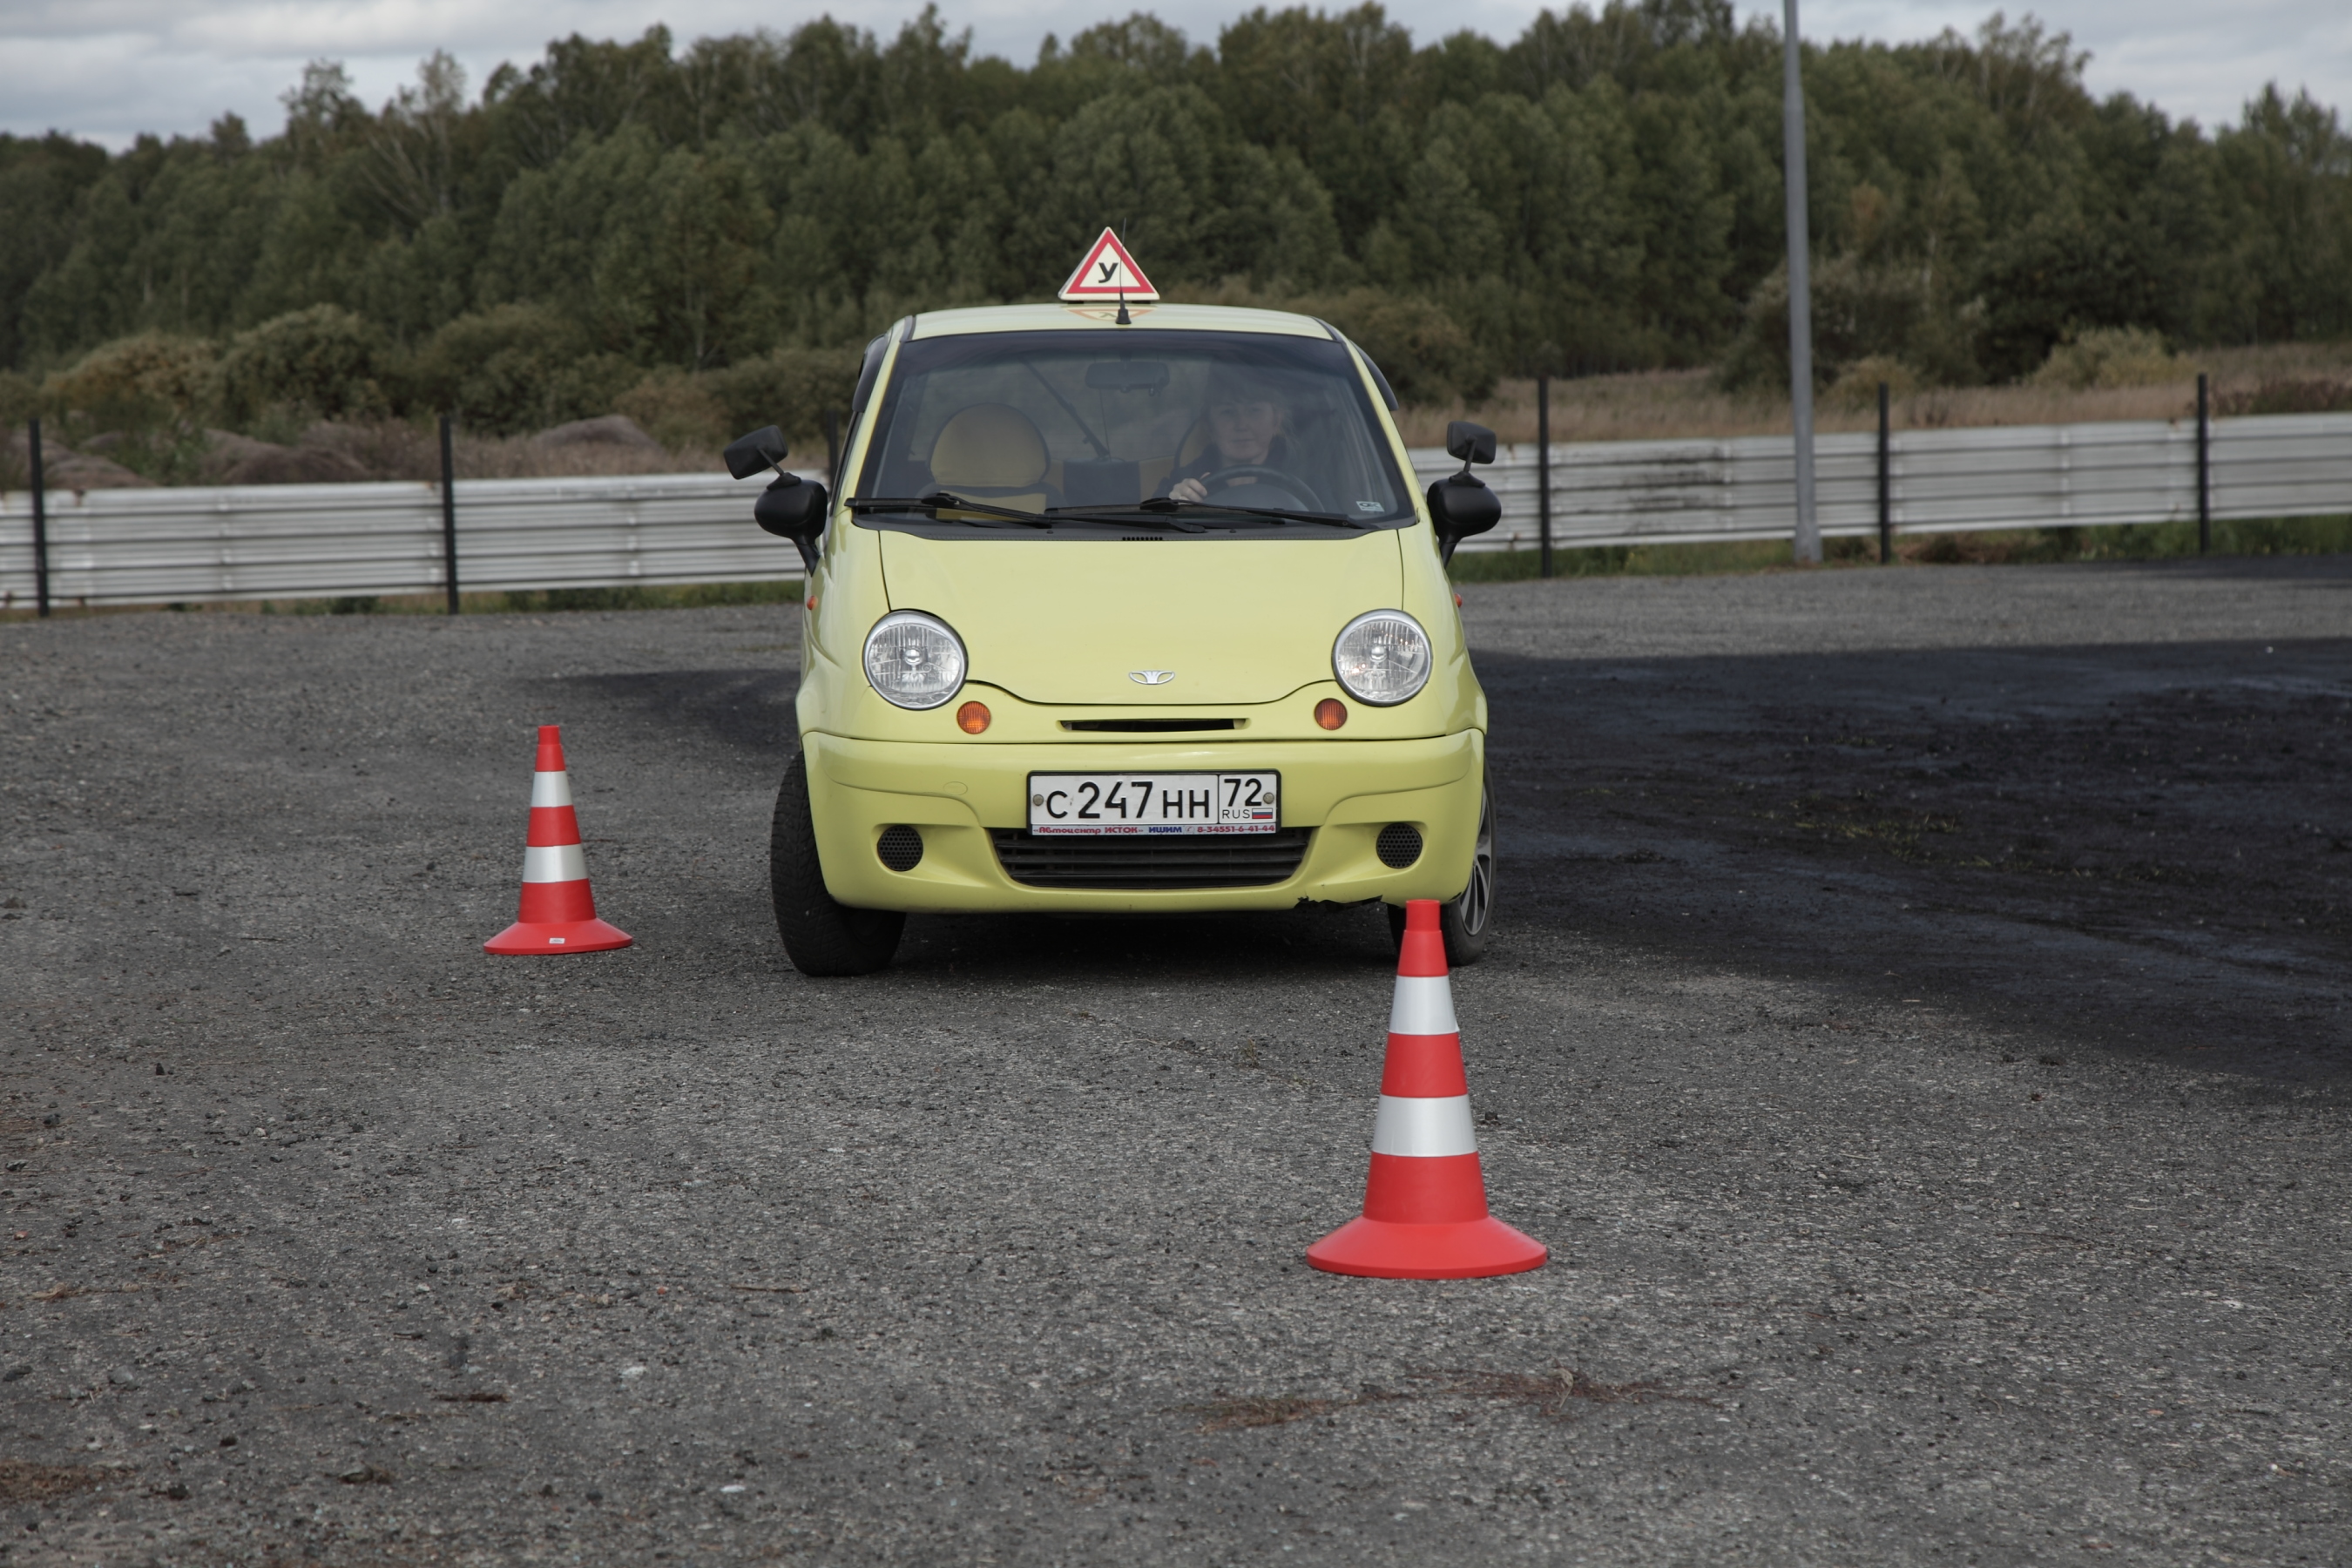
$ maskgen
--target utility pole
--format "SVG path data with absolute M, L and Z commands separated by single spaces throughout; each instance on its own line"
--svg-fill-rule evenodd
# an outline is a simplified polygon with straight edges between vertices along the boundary
M 1811 349 L 1809 264 L 1809 218 L 1806 174 L 1805 117 L 1801 75 L 1798 0 L 1784 0 L 1784 138 L 1789 315 L 1796 510 L 1793 547 L 1794 559 L 1801 563 L 1819 563 L 1822 553 L 1815 501 Z
M 1549 405 L 1549 374 L 1537 376 L 1538 503 L 1540 554 L 1540 575 L 1547 580 L 1553 575 L 1550 457 L 1550 433 Z
M 438 428 L 441 471 L 441 495 L 446 613 L 454 617 L 461 613 L 454 487 L 453 416 L 446 412 L 439 416 Z

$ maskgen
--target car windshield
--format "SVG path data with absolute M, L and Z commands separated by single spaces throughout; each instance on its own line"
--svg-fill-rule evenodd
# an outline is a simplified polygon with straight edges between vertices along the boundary
M 1189 534 L 1345 534 L 1412 522 L 1411 500 L 1350 353 L 1333 339 L 1139 328 L 961 335 L 913 341 L 901 348 L 851 502 L 862 525 L 944 535 L 977 530 L 1028 538 L 1104 537 L 1108 528 L 1161 527 Z

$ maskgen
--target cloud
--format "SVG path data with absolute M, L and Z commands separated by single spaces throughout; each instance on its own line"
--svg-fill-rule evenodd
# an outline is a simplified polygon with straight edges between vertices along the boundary
M 2092 52 L 2086 82 L 2100 96 L 2121 91 L 2157 104 L 2175 118 L 2192 117 L 2208 127 L 2238 121 L 2244 103 L 2273 79 L 2289 94 L 2305 86 L 2320 101 L 2352 109 L 2352 13 L 2338 0 L 2244 0 L 2221 7 L 2204 0 L 2074 0 L 2060 5 L 2005 5 L 2012 23 L 2031 10 L 2053 32 L 2070 32 L 2076 48 Z M 1808 38 L 1869 38 L 1901 41 L 1929 38 L 1948 26 L 1972 37 L 1994 6 L 1957 4 L 1949 0 L 1801 0 L 1801 27 Z M 1779 20 L 1778 6 L 1748 8 Z
M 887 35 L 920 11 L 919 0 L 827 6 L 811 0 L 702 0 L 684 14 L 644 0 L 557 0 L 527 8 L 487 5 L 478 0 L 9 0 L 0 10 L 0 129 L 31 134 L 54 127 L 119 147 L 141 132 L 194 134 L 231 109 L 266 133 L 283 121 L 278 100 L 312 58 L 342 59 L 364 100 L 380 103 L 412 77 L 416 61 L 437 47 L 457 55 L 477 87 L 499 61 L 530 62 L 554 36 L 633 38 L 669 16 L 680 39 L 767 27 L 784 32 L 829 10 Z M 2041 8 L 2046 23 L 2095 53 L 2088 78 L 2097 91 L 2125 90 L 2210 125 L 2230 120 L 2267 80 L 2307 88 L 2324 102 L 2352 106 L 2352 9 L 2338 0 L 2244 0 L 2224 8 L 2198 0 L 2075 0 Z M 1126 0 L 972 0 L 943 7 L 952 26 L 970 26 L 979 49 L 1027 62 L 1048 30 L 1065 37 L 1136 7 Z M 1811 0 L 1801 10 L 1807 37 L 1923 39 L 1949 26 L 1972 34 L 1990 8 L 1943 0 Z M 1538 7 L 1520 0 L 1397 0 L 1389 12 L 1425 42 L 1468 26 L 1504 40 L 1516 36 Z M 1204 44 L 1246 6 L 1245 0 L 1178 0 L 1149 7 Z M 1778 19 L 1778 6 L 1744 8 Z

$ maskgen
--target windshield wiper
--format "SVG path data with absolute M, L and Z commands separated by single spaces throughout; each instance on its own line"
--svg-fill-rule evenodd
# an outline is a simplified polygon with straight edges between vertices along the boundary
M 856 498 L 847 503 L 853 513 L 889 511 L 956 510 L 980 513 L 989 518 L 1013 521 L 1034 528 L 1050 529 L 1052 521 L 1037 513 L 962 499 L 945 491 L 940 491 L 919 498 Z M 973 521 L 969 519 L 952 521 Z
M 1340 514 L 1229 505 L 1213 500 L 1181 500 L 1170 497 L 1159 497 L 1139 503 L 1139 510 L 1163 514 L 1174 512 L 1181 509 L 1199 509 L 1288 522 L 1292 521 L 1327 524 L 1361 531 L 1370 524 Z
M 1137 526 L 1134 518 L 1124 516 L 1105 516 L 1104 512 L 1128 512 L 1149 510 L 1154 513 L 1150 526 L 1191 533 L 1204 533 L 1209 531 L 1202 525 L 1167 515 L 1162 509 L 1150 507 L 1149 502 L 1140 505 L 1055 509 L 1048 509 L 1046 515 L 1057 521 L 1098 522 L 1115 526 Z

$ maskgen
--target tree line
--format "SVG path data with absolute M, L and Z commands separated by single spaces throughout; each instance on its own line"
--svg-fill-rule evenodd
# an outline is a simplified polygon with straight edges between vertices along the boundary
M 1305 308 L 1357 335 L 1410 398 L 1475 397 L 1500 374 L 1717 363 L 1732 381 L 1785 374 L 1780 37 L 1766 22 L 1738 26 L 1728 0 L 1611 0 L 1542 15 L 1507 45 L 1466 31 L 1420 47 L 1374 3 L 1341 13 L 1252 10 L 1202 46 L 1145 13 L 1045 44 L 1028 67 L 975 52 L 931 9 L 888 38 L 827 18 L 781 35 L 555 41 L 529 66 L 500 66 L 476 93 L 442 53 L 380 110 L 359 101 L 340 65 L 318 61 L 285 96 L 284 128 L 259 140 L 233 114 L 198 136 L 143 136 L 119 155 L 61 134 L 0 138 L 0 354 L 16 402 L 141 401 L 227 422 L 454 410 L 482 430 L 520 430 L 612 407 L 770 408 L 809 429 L 866 337 L 905 311 L 1048 297 L 1100 226 L 1115 226 L 1167 295 Z M 1819 363 L 1826 382 L 1864 363 L 1932 384 L 2013 379 L 2085 331 L 2135 328 L 2188 346 L 2352 334 L 2352 146 L 2332 109 L 2266 88 L 2235 125 L 2209 130 L 2124 94 L 2095 99 L 2067 37 L 1996 14 L 1972 37 L 1805 48 Z

